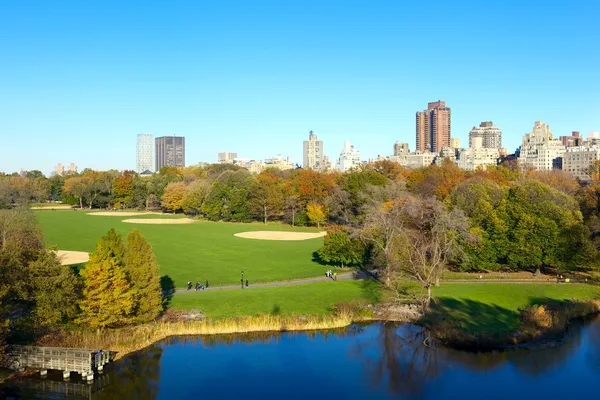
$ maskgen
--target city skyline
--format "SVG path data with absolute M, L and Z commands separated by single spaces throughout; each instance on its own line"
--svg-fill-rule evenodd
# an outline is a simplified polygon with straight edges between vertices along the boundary
M 598 42 L 600 38 L 594 18 L 600 11 L 600 3 L 591 1 L 558 6 L 542 2 L 483 4 L 476 2 L 452 10 L 432 4 L 427 17 L 418 12 L 419 4 L 372 2 L 363 5 L 334 2 L 305 2 L 296 5 L 279 3 L 175 4 L 149 3 L 121 5 L 117 14 L 109 4 L 63 3 L 5 3 L 0 5 L 0 35 L 12 38 L 2 44 L 4 58 L 0 66 L 0 136 L 3 140 L 0 172 L 39 169 L 48 175 L 59 160 L 71 160 L 82 169 L 135 169 L 136 134 L 172 132 L 186 137 L 187 164 L 214 162 L 215 154 L 227 149 L 261 160 L 283 152 L 300 165 L 303 157 L 299 143 L 311 129 L 327 144 L 326 154 L 334 160 L 344 140 L 354 143 L 365 160 L 391 154 L 390 147 L 395 141 L 406 142 L 414 149 L 414 115 L 429 101 L 442 98 L 452 109 L 452 134 L 466 146 L 470 129 L 482 121 L 492 121 L 503 130 L 503 147 L 513 152 L 536 120 L 550 124 L 556 137 L 600 131 L 600 82 Z M 444 38 L 435 52 L 422 53 L 422 42 Z M 473 34 L 473 22 L 485 17 L 486 29 Z

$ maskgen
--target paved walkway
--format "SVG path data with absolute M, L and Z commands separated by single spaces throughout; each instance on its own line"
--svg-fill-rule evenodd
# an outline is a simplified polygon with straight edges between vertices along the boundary
M 289 286 L 313 283 L 322 282 L 333 282 L 333 279 L 323 276 L 321 277 L 308 278 L 286 281 L 279 281 L 263 283 L 250 284 L 247 288 L 245 286 L 244 289 L 271 287 Z M 209 286 L 209 288 L 205 291 L 230 290 L 241 289 L 241 285 L 215 286 Z M 348 273 L 342 273 L 337 275 L 337 280 L 339 281 L 354 280 L 353 272 Z M 176 289 L 175 293 L 195 292 L 194 287 L 190 290 L 184 289 Z

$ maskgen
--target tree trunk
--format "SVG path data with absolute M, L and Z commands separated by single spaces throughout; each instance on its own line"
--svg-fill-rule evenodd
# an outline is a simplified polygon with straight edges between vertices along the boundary
M 82 209 L 83 208 L 82 203 L 82 197 L 81 196 L 79 197 L 80 209 Z
M 292 209 L 292 225 L 294 228 L 295 224 L 295 209 Z
M 264 223 L 266 226 L 267 220 L 267 212 L 266 207 L 265 205 L 263 209 L 264 211 Z
M 440 286 L 440 279 L 441 278 L 437 277 L 435 279 L 435 286 L 438 287 Z
M 427 287 L 427 296 L 425 304 L 425 310 L 429 310 L 430 306 L 431 298 L 431 287 L 429 284 Z

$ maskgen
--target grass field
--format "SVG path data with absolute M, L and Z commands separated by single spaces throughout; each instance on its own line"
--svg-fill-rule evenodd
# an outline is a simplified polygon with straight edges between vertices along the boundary
M 173 280 L 176 287 L 184 287 L 188 280 L 195 282 L 208 279 L 212 286 L 238 284 L 242 269 L 251 283 L 289 280 L 323 275 L 326 268 L 313 260 L 313 253 L 324 243 L 322 238 L 299 241 L 275 241 L 253 240 L 234 237 L 234 233 L 261 230 L 277 230 L 311 232 L 317 232 L 315 228 L 294 228 L 278 223 L 265 225 L 260 223 L 241 224 L 229 223 L 199 222 L 187 225 L 142 225 L 123 223 L 121 219 L 142 218 L 174 218 L 174 216 L 144 215 L 138 217 L 106 216 L 90 216 L 84 211 L 37 211 L 36 215 L 45 237 L 48 246 L 56 246 L 61 250 L 94 251 L 97 240 L 111 228 L 124 235 L 134 229 L 138 229 L 152 246 L 160 267 L 160 274 Z
M 583 300 L 600 298 L 600 287 L 586 284 L 518 284 L 484 283 L 479 284 L 457 283 L 453 284 L 447 283 L 435 288 L 433 292 L 436 302 L 432 304 L 432 313 L 428 318 L 442 318 L 453 321 L 460 328 L 470 332 L 489 332 L 502 333 L 515 331 L 519 324 L 519 310 L 532 305 L 539 305 L 552 301 L 562 301 L 574 298 Z
M 320 315 L 330 312 L 332 306 L 344 302 L 364 299 L 372 302 L 373 290 L 365 290 L 363 282 L 357 281 L 343 281 L 335 282 L 332 281 L 312 284 L 239 290 L 207 291 L 178 293 L 174 295 L 171 301 L 171 308 L 178 310 L 200 309 L 207 316 L 213 318 L 244 316 L 250 316 L 258 314 L 273 314 L 288 315 L 292 314 L 305 315 Z

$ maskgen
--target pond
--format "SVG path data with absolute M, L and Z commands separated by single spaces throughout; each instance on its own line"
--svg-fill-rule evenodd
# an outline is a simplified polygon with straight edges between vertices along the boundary
M 532 398 L 559 399 L 597 396 L 600 373 L 600 318 L 571 326 L 566 344 L 547 350 L 519 350 L 488 353 L 472 353 L 440 348 L 431 348 L 424 345 L 427 334 L 421 327 L 408 324 L 400 325 L 379 323 L 366 325 L 355 325 L 340 331 L 276 334 L 272 333 L 203 337 L 181 337 L 169 339 L 115 362 L 91 386 L 81 382 L 73 375 L 69 383 L 63 383 L 61 372 L 51 373 L 45 380 L 35 377 L 14 384 L 14 388 L 4 388 L 4 396 L 16 398 L 60 398 L 56 394 L 70 392 L 70 398 L 125 399 L 232 398 L 357 399 L 373 398 L 382 399 L 509 399 Z

